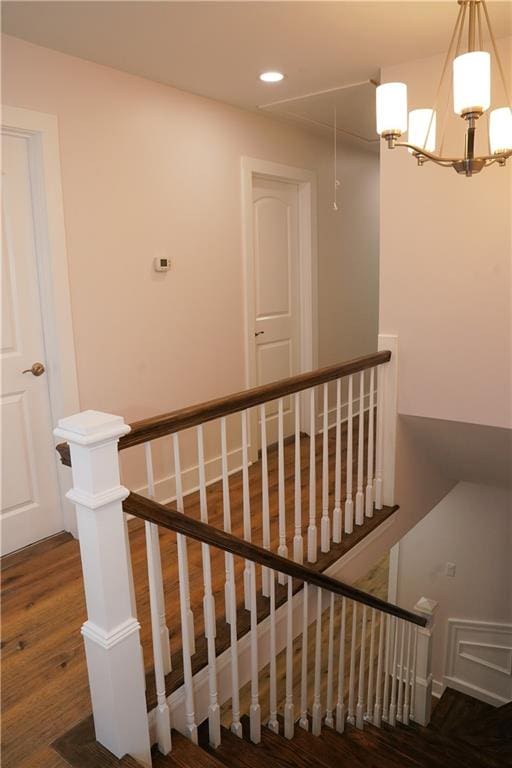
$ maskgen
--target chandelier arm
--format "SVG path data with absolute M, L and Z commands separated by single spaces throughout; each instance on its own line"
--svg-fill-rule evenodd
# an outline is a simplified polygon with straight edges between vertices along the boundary
M 438 164 L 451 166 L 453 163 L 460 162 L 463 158 L 442 157 L 434 154 L 422 148 L 408 142 L 397 142 L 393 145 L 396 147 L 404 147 L 412 150 L 416 155 L 420 155 Z M 495 155 L 485 155 L 472 159 L 476 160 L 498 162 L 501 160 L 507 160 L 512 154 L 512 150 L 507 150 L 509 151 L 499 153 Z
M 451 56 L 451 53 L 453 45 L 458 33 L 458 41 L 457 45 L 459 45 L 463 29 L 468 0 L 464 0 L 460 5 L 457 17 L 448 48 L 437 89 L 434 99 L 434 103 L 426 133 L 424 145 L 426 145 L 432 126 L 433 120 L 439 104 L 439 100 L 441 89 L 445 76 Z
M 483 8 L 487 26 L 498 67 L 504 90 L 507 101 L 507 105 L 512 113 L 512 101 L 505 76 L 503 67 L 492 28 L 487 7 L 485 0 L 480 0 Z

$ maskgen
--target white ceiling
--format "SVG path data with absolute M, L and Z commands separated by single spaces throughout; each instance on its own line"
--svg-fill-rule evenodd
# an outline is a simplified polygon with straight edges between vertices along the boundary
M 2 2 L 3 31 L 34 43 L 189 91 L 249 109 L 274 101 L 292 98 L 378 77 L 379 67 L 425 56 L 446 50 L 457 12 L 456 0 L 413 1 L 301 2 L 112 2 L 47 2 L 40 0 L 36 2 Z M 496 36 L 512 35 L 512 2 L 488 2 Z M 321 121 L 330 110 L 326 99 L 319 98 L 310 107 L 295 101 L 293 109 Z M 265 69 L 279 69 L 287 75 L 283 82 L 273 85 L 262 84 L 256 76 Z M 365 133 L 373 98 L 372 88 L 366 88 L 367 105 L 362 107 L 361 133 Z

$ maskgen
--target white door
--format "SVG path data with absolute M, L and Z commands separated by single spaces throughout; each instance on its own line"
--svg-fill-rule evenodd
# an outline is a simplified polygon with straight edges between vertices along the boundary
M 298 374 L 300 370 L 300 322 L 298 228 L 298 187 L 294 184 L 257 177 L 253 177 L 253 294 L 251 303 L 254 309 L 252 333 L 254 342 L 253 359 L 253 387 Z M 268 440 L 273 443 L 277 438 L 277 403 L 267 404 L 268 430 Z M 290 397 L 284 401 L 285 423 L 285 435 L 291 434 L 294 428 Z
M 52 428 L 52 422 L 46 369 L 38 376 L 29 371 L 36 362 L 46 366 L 35 244 L 36 240 L 34 213 L 31 196 L 30 170 L 27 138 L 20 136 L 3 134 L 2 139 L 3 168 L 2 247 L 1 415 L 2 429 L 1 551 L 5 554 L 60 531 L 63 527 Z

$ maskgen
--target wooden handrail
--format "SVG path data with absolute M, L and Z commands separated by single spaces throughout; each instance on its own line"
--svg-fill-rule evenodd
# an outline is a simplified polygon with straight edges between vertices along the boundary
M 382 351 L 353 359 L 345 362 L 304 373 L 272 383 L 238 392 L 227 396 L 138 421 L 131 424 L 131 431 L 119 439 L 119 451 L 158 438 L 270 401 L 352 374 L 360 372 L 387 362 L 391 359 L 391 351 Z M 71 466 L 69 447 L 66 442 L 55 446 L 64 465 Z
M 426 626 L 427 620 L 423 617 L 394 605 L 331 577 L 269 551 L 223 531 L 211 525 L 207 524 L 132 492 L 123 503 L 124 511 L 135 516 L 159 525 L 168 529 L 235 555 L 334 593 L 359 602 L 388 614 L 421 626 Z

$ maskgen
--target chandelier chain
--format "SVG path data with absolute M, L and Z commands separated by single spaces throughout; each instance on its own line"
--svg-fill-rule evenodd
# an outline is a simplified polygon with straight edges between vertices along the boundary
M 489 33 L 496 61 L 497 61 L 498 67 L 507 103 L 509 105 L 509 109 L 512 113 L 512 103 L 505 76 L 495 37 L 491 25 L 487 7 L 485 0 L 480 0 L 481 4 L 482 4 L 487 26 Z

